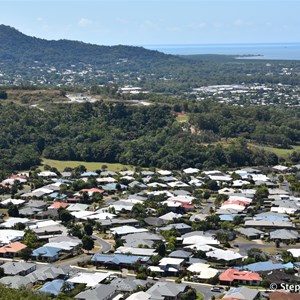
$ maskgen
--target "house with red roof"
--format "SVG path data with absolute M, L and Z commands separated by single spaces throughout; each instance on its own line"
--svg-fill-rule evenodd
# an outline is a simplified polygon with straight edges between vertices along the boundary
M 245 206 L 249 205 L 249 202 L 247 202 L 240 200 L 228 200 L 224 202 L 223 205 L 235 204 L 238 205 Z
M 226 271 L 219 275 L 220 284 L 229 285 L 233 285 L 231 284 L 236 283 L 248 285 L 259 285 L 262 279 L 258 273 L 247 271 L 241 271 L 230 268 L 226 270 Z
M 89 196 L 91 196 L 95 193 L 101 193 L 101 195 L 104 191 L 104 190 L 97 188 L 92 188 L 88 189 L 83 189 L 78 193 L 82 193 L 84 192 L 88 193 Z
M 54 209 L 65 208 L 69 206 L 69 204 L 64 202 L 55 202 L 51 205 L 50 205 L 48 209 Z
M 26 245 L 20 242 L 12 242 L 14 243 L 10 243 L 0 248 L 0 256 L 5 257 L 12 257 L 16 256 L 18 252 L 27 247 Z

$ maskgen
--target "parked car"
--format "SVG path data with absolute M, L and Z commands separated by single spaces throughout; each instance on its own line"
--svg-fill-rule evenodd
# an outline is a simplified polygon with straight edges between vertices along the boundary
M 221 288 L 216 286 L 215 286 L 211 288 L 211 291 L 214 292 L 221 292 Z

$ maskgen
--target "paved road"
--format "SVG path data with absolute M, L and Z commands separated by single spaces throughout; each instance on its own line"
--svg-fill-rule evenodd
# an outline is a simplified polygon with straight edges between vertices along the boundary
M 215 205 L 213 200 L 209 199 L 208 198 L 206 206 L 202 209 L 201 213 L 204 214 L 209 214 L 210 209 L 211 207 L 215 208 Z
M 221 293 L 219 292 L 211 292 L 211 290 L 210 290 L 212 286 L 204 284 L 196 283 L 192 283 L 188 282 L 190 283 L 185 283 L 188 285 L 194 288 L 195 288 L 196 291 L 201 293 L 204 297 L 204 300 L 210 300 L 214 294 L 217 299 L 219 295 L 220 296 Z
M 92 256 L 92 254 L 84 254 L 83 256 L 72 258 L 74 259 L 70 259 L 64 262 L 65 261 L 59 261 L 53 264 L 53 265 L 57 265 L 61 267 L 68 267 L 72 265 L 77 265 L 78 262 L 84 261 L 90 259 Z
M 99 253 L 104 253 L 108 252 L 112 249 L 112 245 L 108 243 L 104 240 L 100 238 L 95 235 L 92 235 L 92 238 L 98 242 L 100 245 L 101 243 L 101 251 L 100 249 Z
M 204 297 L 204 300 L 210 300 L 213 295 L 215 295 L 217 299 L 219 295 L 220 297 L 220 292 L 211 292 L 212 285 L 201 283 L 190 282 L 182 281 L 182 285 L 183 284 L 193 287 L 191 288 L 195 288 L 196 291 L 201 293 Z M 162 277 L 158 280 L 161 282 L 173 282 L 176 280 L 166 277 Z M 148 281 L 153 284 L 154 284 L 158 281 L 153 280 L 148 277 Z
M 237 244 L 240 246 L 238 247 L 239 251 L 238 251 L 242 256 L 246 256 L 248 255 L 247 253 L 249 249 L 254 248 L 258 248 L 262 250 L 264 250 L 264 248 L 272 248 L 276 249 L 275 244 L 276 243 L 266 244 L 259 244 L 251 241 L 247 242 L 242 242 L 236 241 L 236 245 Z M 292 248 L 300 248 L 300 245 L 285 245 L 284 243 L 281 243 L 279 249 L 278 247 L 278 251 L 279 253 L 281 249 L 285 249 L 286 250 Z

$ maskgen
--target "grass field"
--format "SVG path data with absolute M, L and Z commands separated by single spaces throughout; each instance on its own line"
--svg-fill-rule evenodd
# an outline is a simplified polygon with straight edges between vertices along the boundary
M 288 159 L 290 154 L 294 151 L 300 151 L 300 146 L 292 146 L 292 149 L 287 149 L 277 148 L 266 146 L 252 145 L 255 147 L 257 147 L 265 150 L 271 152 L 275 153 L 278 157 L 281 157 L 285 159 Z
M 176 117 L 177 122 L 182 123 L 188 122 L 189 118 L 187 114 L 183 113 L 178 113 Z
M 102 162 L 93 162 L 73 161 L 66 161 L 52 160 L 43 158 L 42 161 L 42 165 L 46 164 L 52 167 L 57 168 L 57 170 L 61 172 L 62 171 L 67 167 L 74 168 L 80 165 L 84 165 L 88 171 L 93 171 L 101 169 L 102 166 L 105 165 L 107 166 L 107 170 L 118 172 L 126 169 L 129 170 L 134 170 L 134 167 L 132 166 L 115 163 L 114 164 Z

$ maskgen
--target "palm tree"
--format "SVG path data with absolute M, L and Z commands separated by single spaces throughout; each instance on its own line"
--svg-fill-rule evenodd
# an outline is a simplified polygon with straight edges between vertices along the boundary
M 72 286 L 69 282 L 65 281 L 64 281 L 63 285 L 62 285 L 60 290 L 62 291 L 60 292 L 66 293 L 64 292 L 69 292 L 72 288 Z

